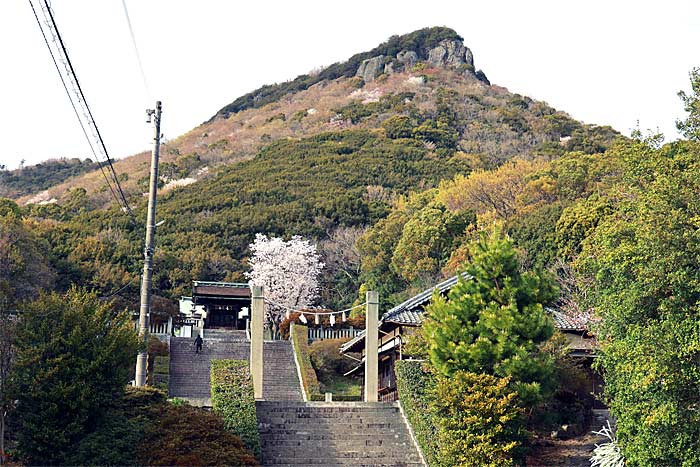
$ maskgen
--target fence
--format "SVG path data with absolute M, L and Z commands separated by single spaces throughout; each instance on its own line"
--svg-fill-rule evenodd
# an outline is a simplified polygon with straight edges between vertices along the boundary
M 364 330 L 351 327 L 349 328 L 321 328 L 323 327 L 315 328 L 309 327 L 308 332 L 308 338 L 310 341 L 331 339 L 353 338 L 361 334 Z

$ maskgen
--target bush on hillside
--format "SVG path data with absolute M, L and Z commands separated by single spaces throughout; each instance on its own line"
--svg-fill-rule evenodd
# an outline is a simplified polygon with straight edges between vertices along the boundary
M 223 420 L 215 414 L 204 410 L 185 405 L 177 407 L 167 404 L 162 407 L 154 421 L 146 428 L 144 437 L 137 450 L 138 465 L 161 466 L 253 466 L 259 465 L 254 456 L 247 450 L 241 439 L 225 429 Z
M 343 375 L 354 368 L 357 363 L 340 353 L 339 348 L 349 339 L 328 339 L 313 342 L 309 348 L 310 359 L 313 366 L 319 379 L 324 382 L 328 382 L 339 376 Z
M 211 383 L 212 411 L 223 418 L 223 425 L 227 430 L 241 438 L 256 457 L 260 458 L 260 445 L 252 377 L 249 370 L 248 362 L 243 360 L 212 360 L 211 365 Z
M 128 386 L 121 397 L 115 398 L 112 405 L 105 415 L 100 420 L 94 430 L 83 438 L 79 442 L 64 461 L 66 465 L 98 466 L 107 465 L 122 465 L 126 466 L 139 465 L 133 451 L 140 442 L 147 426 L 160 412 L 166 401 L 165 393 L 159 390 L 148 387 L 135 388 Z

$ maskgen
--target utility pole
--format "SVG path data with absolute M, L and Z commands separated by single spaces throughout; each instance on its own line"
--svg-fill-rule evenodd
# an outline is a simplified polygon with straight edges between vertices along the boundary
M 156 202 L 158 179 L 158 166 L 160 147 L 161 102 L 157 101 L 155 110 L 147 110 L 147 122 L 151 122 L 152 117 L 154 117 L 154 137 L 151 164 L 149 196 L 146 229 L 146 235 L 144 253 L 144 264 L 141 287 L 141 295 L 139 319 L 139 335 L 143 342 L 143 349 L 137 354 L 135 386 L 145 386 L 147 377 L 147 363 L 148 357 L 147 350 L 149 330 L 152 272 L 152 261 L 154 249 Z

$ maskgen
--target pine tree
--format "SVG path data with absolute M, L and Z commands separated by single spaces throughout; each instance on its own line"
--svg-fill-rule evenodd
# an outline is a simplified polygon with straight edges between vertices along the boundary
M 467 277 L 460 278 L 459 283 L 450 290 L 447 300 L 437 294 L 427 309 L 428 317 L 424 326 L 431 360 L 438 373 L 449 376 L 459 371 L 488 374 L 503 378 L 509 376 L 524 405 L 533 404 L 552 389 L 553 362 L 550 357 L 539 351 L 538 344 L 550 338 L 553 333 L 553 326 L 542 305 L 556 298 L 556 290 L 552 280 L 542 273 L 521 272 L 521 265 L 511 240 L 503 237 L 498 227 L 490 236 L 482 234 L 481 239 L 470 246 L 471 259 L 466 266 Z

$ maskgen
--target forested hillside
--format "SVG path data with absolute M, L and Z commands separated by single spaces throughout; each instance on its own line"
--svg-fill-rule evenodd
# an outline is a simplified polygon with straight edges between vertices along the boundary
M 67 179 L 95 170 L 99 166 L 89 159 L 81 160 L 77 158 L 68 159 L 63 158 L 46 161 L 32 166 L 23 167 L 13 170 L 6 170 L 4 165 L 0 171 L 0 196 L 4 197 L 15 198 L 32 193 L 38 192 L 61 183 Z

